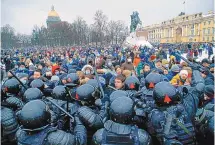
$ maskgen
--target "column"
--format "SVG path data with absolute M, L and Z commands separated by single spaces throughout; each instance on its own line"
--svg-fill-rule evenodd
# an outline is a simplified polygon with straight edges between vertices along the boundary
M 174 34 L 173 27 L 171 31 L 172 31 L 172 38 Z
M 184 31 L 183 33 L 184 29 L 184 26 L 182 26 L 182 36 L 184 35 Z

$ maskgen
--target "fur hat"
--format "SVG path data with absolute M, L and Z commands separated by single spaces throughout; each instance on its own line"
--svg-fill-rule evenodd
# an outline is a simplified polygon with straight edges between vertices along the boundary
M 188 71 L 186 70 L 181 70 L 179 74 L 180 76 L 184 74 L 188 76 Z

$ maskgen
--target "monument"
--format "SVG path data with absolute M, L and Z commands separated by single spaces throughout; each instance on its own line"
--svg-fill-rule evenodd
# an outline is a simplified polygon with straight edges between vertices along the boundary
M 142 23 L 139 17 L 139 13 L 136 11 L 134 11 L 130 17 L 131 17 L 130 33 L 130 35 L 128 36 L 124 42 L 124 46 L 127 47 L 141 46 L 145 46 L 151 48 L 152 48 L 152 45 L 147 41 L 145 37 L 141 36 L 137 36 L 136 33 L 137 28 L 142 26 Z

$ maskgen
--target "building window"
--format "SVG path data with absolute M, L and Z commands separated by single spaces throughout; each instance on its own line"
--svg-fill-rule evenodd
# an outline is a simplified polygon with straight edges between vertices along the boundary
M 204 27 L 203 32 L 203 34 L 206 34 L 206 29 Z
M 208 34 L 210 34 L 210 28 L 208 28 Z
M 194 25 L 195 24 L 191 25 L 191 36 L 194 36 Z
M 210 25 L 211 21 L 208 21 L 208 25 Z
M 214 41 L 214 37 L 212 37 L 212 41 Z
M 207 41 L 209 41 L 209 37 L 207 37 Z
M 203 41 L 205 41 L 205 38 L 203 36 Z
M 212 28 L 212 34 L 214 34 L 215 32 L 215 28 Z

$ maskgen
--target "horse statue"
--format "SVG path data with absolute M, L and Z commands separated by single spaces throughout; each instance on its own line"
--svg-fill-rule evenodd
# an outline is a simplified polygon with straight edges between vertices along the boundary
M 139 13 L 136 11 L 135 10 L 131 16 L 130 14 L 131 18 L 131 22 L 130 29 L 130 33 L 135 31 L 137 27 L 138 24 L 142 25 L 142 23 L 139 17 Z

